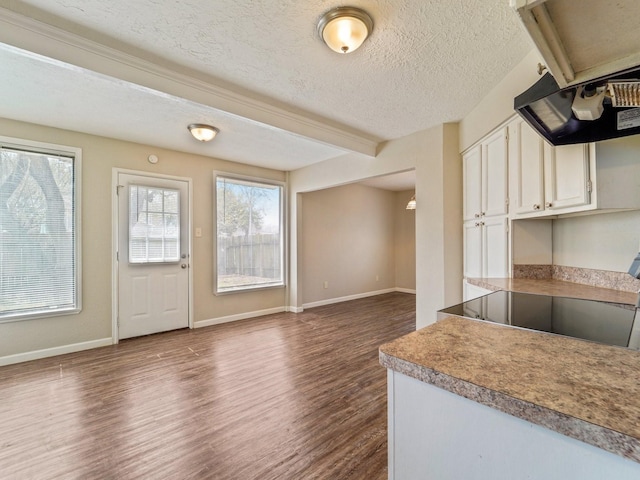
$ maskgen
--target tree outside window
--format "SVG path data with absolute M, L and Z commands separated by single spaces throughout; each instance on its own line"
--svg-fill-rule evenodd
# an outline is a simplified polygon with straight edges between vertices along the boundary
M 0 321 L 79 311 L 77 271 L 76 199 L 76 159 L 73 154 L 69 156 L 29 149 L 30 145 L 26 145 L 19 149 L 9 144 L 0 144 Z
M 215 176 L 216 199 L 216 222 L 217 258 L 216 293 L 222 293 L 235 291 L 284 285 L 283 260 L 283 209 L 283 189 L 282 185 L 222 175 Z

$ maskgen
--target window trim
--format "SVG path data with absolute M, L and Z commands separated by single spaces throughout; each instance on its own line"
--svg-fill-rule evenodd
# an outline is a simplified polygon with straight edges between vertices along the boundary
M 29 152 L 36 152 L 56 156 L 68 157 L 73 159 L 73 181 L 75 242 L 74 246 L 75 266 L 75 307 L 25 313 L 18 313 L 0 318 L 0 324 L 35 319 L 79 314 L 82 310 L 82 218 L 82 148 L 10 137 L 0 136 L 0 149 L 23 150 Z
M 287 203 L 287 191 L 286 182 L 259 177 L 238 174 L 221 171 L 213 171 L 213 236 L 213 292 L 215 296 L 231 295 L 240 293 L 262 291 L 273 289 L 283 289 L 287 287 L 288 281 L 288 244 L 287 239 L 288 233 L 286 221 Z M 280 215 L 281 256 L 282 282 L 275 285 L 271 284 L 262 286 L 236 287 L 229 290 L 219 291 L 218 286 L 218 243 L 217 214 L 218 210 L 217 199 L 217 182 L 218 178 L 225 178 L 231 180 L 244 181 L 267 185 L 276 186 L 281 188 Z

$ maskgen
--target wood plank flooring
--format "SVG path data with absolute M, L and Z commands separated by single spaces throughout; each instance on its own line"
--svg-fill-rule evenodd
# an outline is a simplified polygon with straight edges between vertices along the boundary
M 285 313 L 195 330 L 183 330 L 123 341 L 118 345 L 0 368 L 0 479 L 210 479 L 232 480 L 265 479 L 387 479 L 386 405 L 386 371 L 378 363 L 378 345 L 415 330 L 415 295 L 393 293 L 306 310 L 300 314 Z

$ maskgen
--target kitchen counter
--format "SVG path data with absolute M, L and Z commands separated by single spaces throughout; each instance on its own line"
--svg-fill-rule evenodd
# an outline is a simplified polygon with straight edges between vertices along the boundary
M 399 373 L 524 420 L 640 463 L 640 352 L 560 336 L 456 317 L 449 317 L 380 347 L 380 363 L 391 371 Z M 511 280 L 509 284 L 503 283 L 501 287 L 521 288 L 520 282 Z
M 471 284 L 485 289 L 494 291 L 499 290 L 505 290 L 526 293 L 551 295 L 602 301 L 622 304 L 635 305 L 638 294 L 631 292 L 593 286 L 553 279 L 506 278 L 466 278 L 467 282 Z

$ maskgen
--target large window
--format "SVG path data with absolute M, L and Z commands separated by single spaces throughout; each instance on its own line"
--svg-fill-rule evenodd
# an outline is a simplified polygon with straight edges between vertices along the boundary
M 0 137 L 0 321 L 9 321 L 39 316 L 73 313 L 80 310 L 80 293 L 78 239 L 79 199 L 78 183 L 80 164 L 80 150 Z
M 283 184 L 253 180 L 220 174 L 215 174 L 216 206 L 216 240 L 217 246 L 216 293 L 222 293 L 284 285 Z

